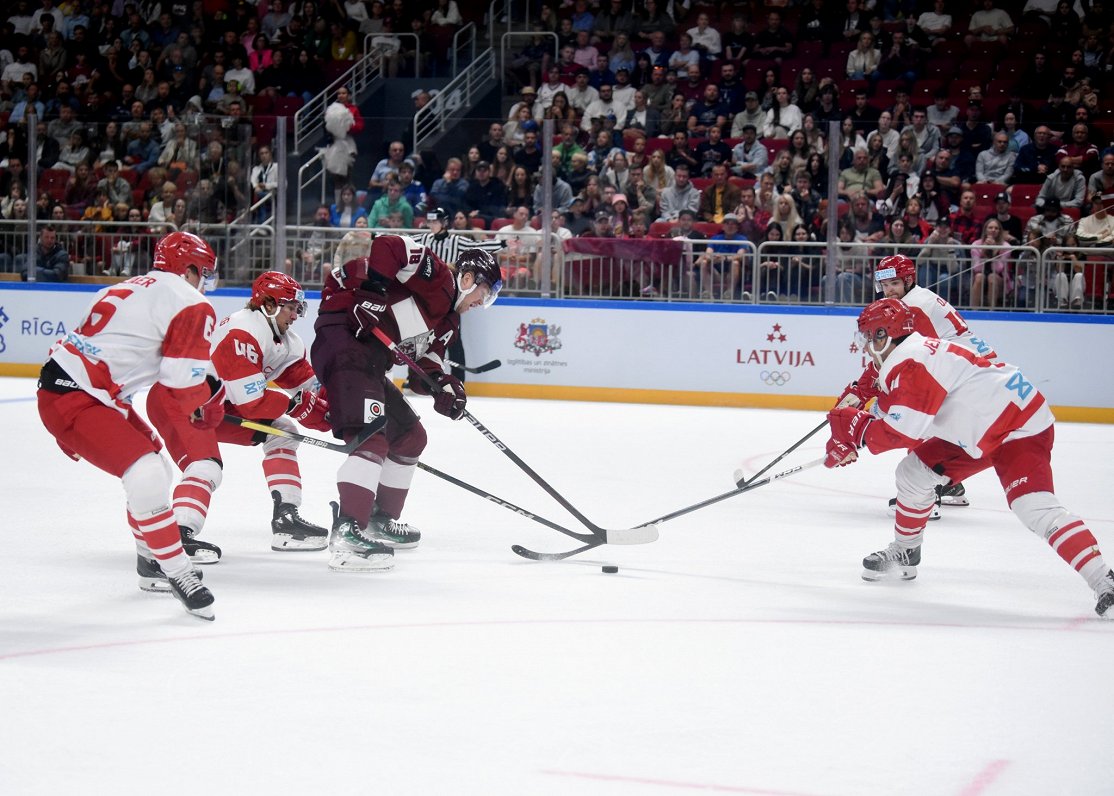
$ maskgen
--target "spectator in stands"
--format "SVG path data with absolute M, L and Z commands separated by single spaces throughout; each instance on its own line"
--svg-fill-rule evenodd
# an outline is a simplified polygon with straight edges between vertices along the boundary
M 958 124 L 959 109 L 950 103 L 950 96 L 947 90 L 942 87 L 935 92 L 933 104 L 926 109 L 928 123 L 937 127 L 943 135 L 952 127 Z
M 1025 146 L 1030 143 L 1031 140 L 1028 134 L 1019 127 L 1017 115 L 1012 111 L 1008 111 L 1002 115 L 1002 123 L 999 128 L 1002 131 L 1008 136 L 1008 144 L 1010 151 L 1017 153 Z
M 1088 181 L 1087 191 L 1089 203 L 1094 204 L 1104 195 L 1114 193 L 1114 147 L 1109 147 L 1103 151 L 1100 170 L 1091 175 Z
M 1024 225 L 1018 217 L 1010 212 L 1011 208 L 1009 195 L 1004 191 L 998 193 L 995 197 L 994 211 L 989 217 L 996 219 L 1001 226 L 1003 239 L 1012 246 L 1021 245 L 1024 234 Z
M 731 131 L 731 137 L 736 138 L 743 137 L 745 125 L 754 125 L 756 132 L 765 128 L 766 114 L 760 107 L 760 99 L 757 92 L 749 91 L 744 96 L 744 108 L 733 116 Z
M 965 244 L 970 246 L 977 239 L 981 229 L 980 220 L 975 216 L 976 196 L 972 191 L 966 190 L 961 193 L 958 204 L 958 208 L 950 217 L 953 234 Z
M 129 142 L 124 163 L 138 175 L 142 175 L 157 164 L 160 153 L 158 144 L 152 137 L 152 130 L 150 121 L 144 121 L 139 125 L 137 136 Z
M 526 207 L 533 213 L 534 181 L 529 170 L 518 164 L 513 169 L 510 184 L 508 188 L 508 205 L 503 216 L 510 217 L 518 206 Z M 597 179 L 594 174 L 592 179 Z
M 1082 208 L 1086 195 L 1086 180 L 1082 173 L 1072 165 L 1071 158 L 1064 156 L 1058 156 L 1057 169 L 1046 178 L 1038 195 L 1038 199 L 1056 198 L 1059 202 L 1061 207 Z
M 878 66 L 878 73 L 882 79 L 899 79 L 911 84 L 916 80 L 919 69 L 920 59 L 916 46 L 906 41 L 905 31 L 897 30 L 892 33 L 891 43 L 882 56 Z
M 541 168 L 543 153 L 538 138 L 539 137 L 537 124 L 531 120 L 524 125 L 523 144 L 513 149 L 512 156 L 515 163 L 524 167 L 532 174 Z
M 700 209 L 701 201 L 701 192 L 693 186 L 690 180 L 689 168 L 687 164 L 678 164 L 674 169 L 674 184 L 662 190 L 659 195 L 660 214 L 658 221 L 676 221 L 681 211 L 686 209 L 696 212 Z
M 1055 161 L 1057 149 L 1051 143 L 1051 132 L 1048 126 L 1042 125 L 1036 128 L 1033 135 L 1033 141 L 1020 149 L 1015 165 L 1014 183 L 1039 184 L 1044 182 L 1047 176 L 1053 173 L 1057 167 Z
M 118 202 L 131 203 L 131 184 L 120 175 L 119 163 L 113 159 L 104 163 L 104 176 L 98 183 L 98 188 L 104 188 L 110 203 L 114 204 Z
M 714 166 L 711 173 L 712 182 L 701 193 L 699 209 L 700 216 L 703 221 L 721 223 L 725 214 L 731 213 L 741 200 L 741 196 L 739 188 L 728 181 L 728 167 L 726 163 L 721 163 Z
M 1013 293 L 1012 277 L 1010 270 L 1011 251 L 1005 240 L 1000 222 L 995 218 L 991 217 L 984 222 L 981 237 L 972 244 L 971 257 L 972 263 L 971 268 L 970 305 L 976 308 L 984 306 L 994 307 L 999 305 L 1000 298 Z
M 581 129 L 588 131 L 593 129 L 593 123 L 602 123 L 610 117 L 614 117 L 614 126 L 620 129 L 625 125 L 626 109 L 614 102 L 612 85 L 602 84 L 598 90 L 598 98 L 590 103 L 585 110 L 581 124 Z
M 652 40 L 654 33 L 661 33 L 663 38 L 672 36 L 676 30 L 676 23 L 674 19 L 665 8 L 655 0 L 646 0 L 643 9 L 638 25 L 637 36 L 642 39 Z
M 959 282 L 961 269 L 958 254 L 962 242 L 952 237 L 950 219 L 946 216 L 942 216 L 935 221 L 931 233 L 923 240 L 924 248 L 916 257 L 917 269 L 917 283 L 932 290 L 950 302 L 959 302 Z
M 859 147 L 854 150 L 852 164 L 849 168 L 844 169 L 840 174 L 838 186 L 839 193 L 851 200 L 863 195 L 871 199 L 882 199 L 885 193 L 885 185 L 877 169 L 870 167 L 867 148 Z
M 834 23 L 830 29 L 833 35 L 838 35 L 840 41 L 852 45 L 859 40 L 860 34 L 869 30 L 869 13 L 862 9 L 858 0 L 847 0 L 845 13 L 839 15 L 838 19 L 829 23 Z
M 802 126 L 802 115 L 800 109 L 789 102 L 789 91 L 783 86 L 777 88 L 775 94 L 775 105 L 768 111 L 763 132 L 763 138 L 787 139 L 790 134 Z
M 761 58 L 773 59 L 780 62 L 782 58 L 791 57 L 793 52 L 793 40 L 791 35 L 782 25 L 782 20 L 780 12 L 773 10 L 767 14 L 767 26 L 755 36 L 753 53 Z
M 945 0 L 934 0 L 932 11 L 926 11 L 920 14 L 916 21 L 917 28 L 927 37 L 933 46 L 946 40 L 952 30 L 952 15 L 945 13 Z
M 97 181 L 87 160 L 76 164 L 73 176 L 67 181 L 64 198 L 66 204 L 76 206 L 81 210 L 93 199 L 96 189 Z
M 739 176 L 755 178 L 765 170 L 768 165 L 769 153 L 764 144 L 757 140 L 757 130 L 754 124 L 748 123 L 741 128 L 741 136 L 743 140 L 736 144 L 732 151 L 732 172 Z M 755 100 L 758 98 L 752 93 Z
M 448 159 L 445 170 L 442 176 L 434 182 L 429 193 L 432 205 L 443 207 L 448 213 L 454 213 L 459 209 L 466 209 L 464 197 L 469 186 L 467 180 L 462 178 L 462 161 L 458 158 L 453 157 Z
M 329 207 L 329 222 L 332 227 L 354 228 L 359 218 L 367 218 L 368 212 L 358 203 L 356 189 L 350 184 L 341 187 L 339 200 Z M 378 201 L 371 212 L 376 213 L 374 222 L 369 221 L 369 226 L 378 226 L 382 217 L 392 210 L 398 209 L 396 201 L 395 207 L 390 207 L 385 201 L 382 206 Z M 385 200 L 386 196 L 380 199 Z
M 927 110 L 919 107 L 912 110 L 912 124 L 902 130 L 911 130 L 915 136 L 920 153 L 923 157 L 925 162 L 931 162 L 934 158 L 941 145 L 941 133 L 937 128 L 927 123 Z
M 610 66 L 610 61 L 607 54 L 597 54 L 594 58 L 594 62 L 588 69 L 588 81 L 590 85 L 598 90 L 601 85 L 607 84 L 613 86 L 615 85 L 616 77 Z
M 491 164 L 484 159 L 476 164 L 475 171 L 464 197 L 464 205 L 470 218 L 481 218 L 489 228 L 495 218 L 503 217 L 508 201 L 506 186 L 492 177 Z
M 966 119 L 960 129 L 962 135 L 961 148 L 975 158 L 983 151 L 990 149 L 993 137 L 991 126 L 982 119 L 982 101 L 971 101 L 966 108 Z
M 30 263 L 28 254 L 17 254 L 14 260 L 14 268 L 23 281 L 28 281 L 28 273 L 33 264 L 35 271 L 35 280 L 41 282 L 63 282 L 68 280 L 70 265 L 70 255 L 57 239 L 57 229 L 48 223 L 40 228 L 38 243 L 32 255 L 33 259 Z
M 848 78 L 855 80 L 877 79 L 879 65 L 881 61 L 881 54 L 874 46 L 873 34 L 866 32 L 862 32 L 857 35 L 857 46 L 848 54 L 845 72 Z M 852 4 L 857 0 L 850 0 Z
M 936 172 L 938 183 L 948 191 L 953 202 L 959 191 L 968 186 L 975 181 L 976 160 L 972 154 L 962 148 L 962 140 L 963 136 L 961 128 L 952 127 L 945 138 L 945 144 L 937 153 L 933 168 Z
M 995 42 L 1005 46 L 1008 42 L 1008 38 L 1014 29 L 1014 24 L 1008 13 L 1002 9 L 996 8 L 994 0 L 982 0 L 982 10 L 974 12 L 971 17 L 965 42 L 969 49 L 976 41 L 983 42 Z
M 380 160 L 373 171 L 368 183 L 369 196 L 376 199 L 384 189 L 390 177 L 397 177 L 398 171 L 405 158 L 405 146 L 403 142 L 395 140 L 389 144 L 387 157 Z
M 1004 184 L 1008 184 L 1012 178 L 1017 154 L 1009 149 L 1009 135 L 1004 131 L 998 131 L 994 136 L 991 148 L 980 153 L 976 159 L 976 181 L 981 182 L 992 182 Z
M 1100 168 L 1100 161 L 1098 148 L 1088 140 L 1089 132 L 1087 125 L 1082 123 L 1078 123 L 1072 126 L 1070 141 L 1063 144 L 1057 151 L 1057 156 L 1059 160 L 1067 159 L 1073 167 L 1079 170 L 1088 178 Z
M 704 252 L 696 261 L 695 265 L 699 272 L 699 281 L 702 298 L 711 299 L 717 296 L 726 299 L 740 297 L 744 300 L 750 299 L 748 294 L 740 294 L 742 268 L 748 252 L 747 248 L 744 244 L 748 242 L 748 238 L 740 232 L 738 216 L 729 212 L 722 219 L 722 232 L 712 235 Z M 725 282 L 723 275 L 726 270 L 728 275 Z M 717 273 L 718 278 L 713 278 L 713 270 Z
M 1114 243 L 1114 217 L 1110 211 L 1114 210 L 1114 192 L 1106 195 L 1096 197 L 1093 203 L 1093 213 L 1082 218 L 1076 228 L 1075 234 L 1079 245 L 1084 246 L 1094 246 L 1111 247 Z
M 793 164 L 788 150 L 784 149 L 778 151 L 767 168 L 759 177 L 765 178 L 768 174 L 771 179 L 774 192 L 779 193 L 790 190 L 792 186 Z
M 402 186 L 396 174 L 388 178 L 385 194 L 375 201 L 368 215 L 368 223 L 370 227 L 382 227 L 385 219 L 394 214 L 399 214 L 403 228 L 412 228 L 414 224 L 414 210 L 411 204 L 402 196 Z M 470 186 L 467 180 L 460 181 Z

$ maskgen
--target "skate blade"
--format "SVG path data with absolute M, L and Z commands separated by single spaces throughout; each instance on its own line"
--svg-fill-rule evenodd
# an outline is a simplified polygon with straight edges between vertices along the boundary
M 304 538 L 300 539 L 287 534 L 273 534 L 271 549 L 277 552 L 304 552 L 325 550 L 328 546 L 327 536 Z
M 206 606 L 208 607 L 193 609 L 186 609 L 187 613 L 199 619 L 206 621 L 215 621 L 215 614 L 212 606 Z
M 207 550 L 201 550 L 189 556 L 191 563 L 197 565 L 211 565 L 219 562 L 220 556 L 213 551 Z
M 876 582 L 890 580 L 899 580 L 906 581 L 915 579 L 917 576 L 917 567 L 902 567 L 879 572 L 879 571 L 864 568 L 861 576 L 864 581 L 871 582 Z
M 337 572 L 385 572 L 390 570 L 394 567 L 393 555 L 374 554 L 365 558 L 351 553 L 334 553 L 328 564 L 330 570 Z
M 941 505 L 952 507 L 966 507 L 970 505 L 969 500 L 963 496 L 955 496 L 951 497 L 947 496 L 941 496 Z
M 140 589 L 147 592 L 156 593 L 169 594 L 171 591 L 168 581 L 164 579 L 139 576 L 138 583 Z
M 415 548 L 419 545 L 421 539 L 411 542 L 399 542 L 375 535 L 375 540 L 386 547 L 399 550 L 407 550 Z

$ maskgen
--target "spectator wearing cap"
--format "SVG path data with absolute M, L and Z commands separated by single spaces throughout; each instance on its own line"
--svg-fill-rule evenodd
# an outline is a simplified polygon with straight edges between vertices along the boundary
M 759 95 L 754 91 L 748 91 L 744 96 L 744 109 L 736 113 L 732 121 L 731 132 L 731 138 L 743 138 L 745 127 L 749 125 L 755 128 L 756 134 L 764 128 L 766 119 L 766 112 L 761 109 Z
M 1052 198 L 1057 199 L 1062 207 L 1075 208 L 1082 208 L 1086 193 L 1086 180 L 1081 172 L 1072 165 L 1071 159 L 1062 155 L 1058 160 L 1058 169 L 1046 178 L 1038 195 L 1038 200 L 1042 198 L 1046 200 Z
M 614 237 L 613 215 L 611 211 L 607 209 L 600 209 L 595 213 L 591 228 L 581 234 L 581 237 Z
M 590 231 L 593 225 L 593 220 L 586 215 L 586 203 L 584 197 L 578 195 L 573 197 L 566 215 L 566 226 L 572 237 L 579 237 Z
M 1009 149 L 1009 135 L 1002 130 L 995 133 L 990 148 L 979 153 L 976 159 L 976 181 L 981 182 L 990 182 L 1008 184 L 1012 178 L 1017 154 Z
M 958 127 L 952 127 L 945 137 L 944 146 L 937 152 L 936 169 L 938 178 L 943 178 L 941 184 L 947 184 L 947 175 L 954 174 L 958 181 L 954 187 L 956 188 L 968 185 L 975 181 L 976 171 L 976 159 L 974 155 L 963 147 L 963 130 Z M 945 153 L 949 156 L 947 165 L 942 165 L 941 158 Z
M 664 114 L 669 108 L 675 88 L 666 81 L 666 70 L 665 66 L 652 66 L 650 76 L 650 80 L 642 85 L 640 89 L 646 97 L 647 105 L 657 111 L 659 115 Z
M 625 113 L 629 113 L 634 106 L 634 99 L 635 87 L 631 84 L 630 77 L 630 71 L 625 68 L 616 71 L 616 79 L 612 91 L 613 101 L 617 107 L 622 107 Z
M 1003 191 L 996 194 L 995 199 L 994 211 L 990 217 L 997 219 L 1003 231 L 1003 238 L 1012 245 L 1020 245 L 1024 232 L 1024 226 L 1020 218 L 1010 212 L 1011 204 L 1009 194 Z
M 520 108 L 525 107 L 529 110 L 529 114 L 528 118 L 533 118 L 534 114 L 534 109 L 537 99 L 537 90 L 532 86 L 526 85 L 520 91 L 520 100 L 513 105 L 510 109 L 507 116 L 507 120 L 513 120 L 518 118 Z
M 711 300 L 718 291 L 720 298 L 731 298 L 739 296 L 742 268 L 747 254 L 746 243 L 749 239 L 740 232 L 740 224 L 738 216 L 731 211 L 722 217 L 722 231 L 711 236 L 704 253 L 693 264 L 699 272 L 700 297 Z M 718 279 L 714 279 L 712 274 L 713 270 L 718 274 Z M 728 275 L 725 282 L 723 275 L 726 270 Z
M 464 207 L 470 218 L 481 218 L 489 227 L 495 218 L 501 217 L 508 203 L 506 187 L 501 181 L 492 178 L 490 162 L 482 160 L 476 164 L 472 178 L 469 182 L 469 186 L 464 196 Z

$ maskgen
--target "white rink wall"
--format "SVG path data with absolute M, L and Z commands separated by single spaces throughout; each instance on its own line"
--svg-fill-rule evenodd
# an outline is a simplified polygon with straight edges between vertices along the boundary
M 487 310 L 468 312 L 463 323 L 468 362 L 473 365 L 500 358 L 503 367 L 468 378 L 470 392 L 484 395 L 638 402 L 822 409 L 864 365 L 854 334 L 858 307 L 730 306 L 651 302 L 612 302 L 507 298 Z M 1002 359 L 1018 365 L 1048 398 L 1063 420 L 1114 422 L 1114 374 L 1109 353 L 1114 346 L 1114 318 L 1062 313 L 1040 315 L 996 312 L 971 312 L 964 315 L 974 331 L 992 345 Z M 0 375 L 35 375 L 51 344 L 83 315 L 97 287 L 81 285 L 7 285 L 0 289 Z M 220 289 L 211 296 L 220 318 L 244 306 L 247 289 Z M 310 344 L 319 295 L 311 292 L 309 314 L 294 327 Z

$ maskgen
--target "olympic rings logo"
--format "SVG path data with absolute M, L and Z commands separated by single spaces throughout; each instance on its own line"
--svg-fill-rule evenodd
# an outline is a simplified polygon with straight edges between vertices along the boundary
M 787 371 L 761 371 L 760 377 L 764 383 L 770 386 L 781 386 L 787 383 L 791 378 L 791 373 Z

